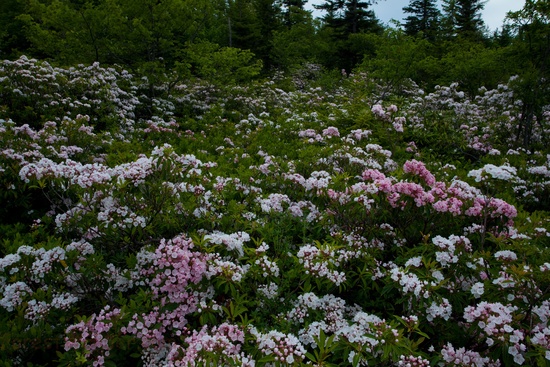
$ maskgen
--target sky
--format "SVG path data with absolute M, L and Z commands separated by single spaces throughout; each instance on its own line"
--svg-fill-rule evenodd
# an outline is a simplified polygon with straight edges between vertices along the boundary
M 523 6 L 525 2 L 524 0 L 488 0 L 482 13 L 482 17 L 485 23 L 490 30 L 493 31 L 501 27 L 506 14 L 509 11 L 513 11 L 520 10 Z M 402 8 L 408 5 L 411 0 L 380 0 L 377 4 L 372 6 L 378 19 L 380 19 L 383 23 L 388 24 L 391 19 L 395 19 L 401 22 L 404 16 L 407 16 L 402 12 Z M 306 9 L 311 10 L 313 9 L 313 4 L 322 4 L 324 0 L 309 0 L 306 5 Z M 314 11 L 314 16 L 322 17 L 323 13 L 318 11 Z

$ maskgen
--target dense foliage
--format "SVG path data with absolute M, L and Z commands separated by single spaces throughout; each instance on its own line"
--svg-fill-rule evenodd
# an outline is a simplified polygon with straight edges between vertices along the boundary
M 411 0 L 405 27 L 383 28 L 370 8 L 372 1 L 325 1 L 326 18 L 316 21 L 303 8 L 306 1 L 240 0 L 4 0 L 0 10 L 0 86 L 0 367 L 7 366 L 500 366 L 550 365 L 550 77 L 548 69 L 550 10 L 547 1 L 526 0 L 523 10 L 508 15 L 509 26 L 493 36 L 487 35 L 478 16 L 482 1 L 446 0 L 441 14 L 430 1 Z
M 524 150 L 520 126 L 523 103 L 506 83 L 470 98 L 455 84 L 426 93 L 412 83 L 396 88 L 379 83 L 363 73 L 342 75 L 328 83 L 314 64 L 289 78 L 276 77 L 242 86 L 210 84 L 197 78 L 174 82 L 170 75 L 151 92 L 149 81 L 118 68 L 104 68 L 98 64 L 64 69 L 24 57 L 0 65 L 0 142 L 1 217 L 0 326 L 2 365 L 117 365 L 177 366 L 196 365 L 446 365 L 451 366 L 544 365 L 550 357 L 550 318 L 549 187 L 550 156 L 547 142 L 550 114 L 533 126 L 532 150 Z

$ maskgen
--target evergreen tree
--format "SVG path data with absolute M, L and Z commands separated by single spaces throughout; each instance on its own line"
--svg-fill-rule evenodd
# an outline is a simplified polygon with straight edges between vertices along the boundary
M 326 11 L 326 15 L 323 19 L 325 28 L 322 30 L 327 32 L 332 41 L 331 53 L 327 55 L 325 65 L 331 68 L 336 68 L 350 70 L 362 59 L 366 51 L 363 40 L 362 35 L 372 33 L 380 34 L 384 29 L 380 24 L 373 11 L 368 8 L 374 3 L 374 1 L 348 0 L 327 0 L 323 3 L 315 8 Z
M 228 21 L 229 29 L 229 46 L 244 49 L 254 49 L 256 46 L 259 33 L 258 24 L 256 20 L 256 14 L 254 6 L 251 0 L 230 0 L 229 5 L 229 17 Z
M 281 4 L 283 8 L 283 15 L 284 23 L 287 28 L 291 28 L 294 25 L 298 23 L 303 23 L 303 19 L 306 12 L 304 9 L 304 6 L 307 2 L 307 0 L 281 0 Z
M 405 19 L 404 28 L 405 26 L 405 33 L 409 35 L 417 35 L 420 31 L 424 33 L 425 38 L 434 39 L 439 27 L 439 23 L 440 13 L 436 5 L 436 0 L 411 0 L 409 5 L 403 8 L 403 12 L 412 14 Z
M 274 0 L 255 0 L 256 19 L 258 23 L 257 28 L 259 31 L 256 41 L 256 47 L 251 50 L 264 61 L 264 66 L 269 69 L 273 64 L 272 56 L 273 40 L 273 33 L 279 29 L 281 25 L 280 20 L 281 10 L 276 1 Z
M 374 3 L 371 1 L 349 0 L 328 0 L 323 4 L 315 7 L 320 10 L 328 12 L 323 19 L 326 25 L 334 30 L 334 36 L 344 39 L 350 34 L 374 32 L 378 32 L 382 29 L 373 11 L 368 8 Z
M 443 0 L 443 7 L 446 17 L 447 26 L 452 29 L 452 32 L 465 38 L 475 39 L 479 39 L 483 38 L 483 29 L 484 23 L 481 17 L 481 12 L 484 8 L 486 0 Z
M 447 37 L 451 37 L 456 35 L 456 30 L 457 8 L 457 0 L 443 0 L 442 4 L 443 14 L 441 24 L 442 33 Z
M 481 12 L 484 8 L 486 1 L 484 0 L 457 0 L 457 26 L 459 32 L 465 35 L 472 35 L 479 34 L 482 30 L 484 23 L 481 17 Z

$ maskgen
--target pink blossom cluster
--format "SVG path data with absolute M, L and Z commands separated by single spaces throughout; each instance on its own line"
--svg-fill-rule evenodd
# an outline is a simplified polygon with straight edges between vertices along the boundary
M 464 347 L 460 348 L 455 348 L 451 343 L 447 343 L 443 348 L 440 353 L 447 366 L 475 367 L 496 367 L 500 366 L 500 362 L 494 361 L 487 357 L 482 357 L 478 352 L 470 350 L 465 349 Z
M 140 270 L 140 275 L 147 279 L 147 283 L 155 296 L 161 299 L 162 303 L 188 304 L 190 308 L 195 308 L 196 300 L 192 293 L 188 288 L 190 284 L 195 284 L 201 281 L 207 275 L 207 257 L 203 254 L 199 252 L 191 251 L 194 246 L 193 241 L 181 235 L 167 241 L 162 239 L 159 245 L 155 250 L 154 254 L 150 259 L 151 263 L 151 267 L 145 267 Z
M 164 365 L 171 367 L 190 367 L 208 365 L 225 365 L 228 363 L 232 365 L 237 365 L 245 367 L 251 367 L 255 366 L 255 362 L 251 356 L 241 351 L 241 347 L 244 342 L 245 335 L 242 329 L 238 326 L 226 323 L 222 323 L 209 329 L 206 325 L 199 330 L 193 330 L 191 334 L 185 338 L 185 346 L 179 344 L 173 343 L 166 357 L 166 361 Z
M 404 166 L 407 172 L 415 172 L 433 186 L 427 192 L 422 185 L 406 181 L 394 182 L 380 171 L 371 169 L 365 170 L 361 177 L 366 181 L 372 181 L 377 191 L 385 194 L 389 204 L 393 207 L 404 209 L 407 205 L 406 197 L 412 198 L 416 207 L 431 206 L 438 212 L 449 212 L 455 215 L 463 214 L 469 216 L 482 216 L 486 214 L 493 218 L 501 218 L 507 220 L 507 224 L 511 224 L 511 220 L 517 216 L 516 208 L 502 199 L 485 197 L 479 191 L 462 181 L 456 180 L 449 186 L 442 182 L 435 181 L 432 175 L 421 162 L 407 161 Z
M 121 316 L 121 309 L 115 309 L 111 310 L 108 305 L 102 309 L 98 315 L 94 314 L 88 319 L 68 327 L 66 331 L 65 344 L 65 350 L 68 351 L 72 349 L 82 350 L 87 360 L 91 362 L 94 367 L 99 366 L 104 366 L 105 360 L 110 354 L 111 347 L 109 344 L 109 332 L 113 326 L 113 322 Z
M 196 311 L 196 305 L 191 305 L 187 302 L 170 308 L 162 309 L 156 306 L 149 312 L 132 315 L 132 319 L 124 326 L 120 327 L 120 333 L 127 335 L 133 335 L 140 341 L 141 347 L 145 350 L 149 351 L 149 354 L 162 352 L 164 349 L 168 348 L 166 339 L 174 336 L 178 337 L 184 334 L 187 330 L 188 319 L 185 317 L 189 314 Z
M 396 117 L 392 119 L 392 115 L 397 112 L 398 108 L 393 104 L 385 109 L 381 104 L 376 104 L 371 108 L 371 112 L 378 118 L 384 121 L 391 122 L 393 127 L 395 131 L 399 132 L 403 132 L 403 126 L 406 120 L 405 117 Z
M 404 172 L 419 176 L 423 180 L 426 185 L 431 187 L 435 185 L 436 181 L 435 177 L 426 167 L 424 163 L 416 160 L 409 160 L 404 163 L 403 168 Z
M 317 133 L 315 130 L 311 129 L 306 129 L 308 130 L 303 130 L 298 132 L 298 136 L 301 138 L 306 138 L 309 143 L 320 142 L 324 140 L 323 136 Z
M 428 367 L 430 366 L 430 362 L 426 359 L 420 356 L 404 355 L 399 356 L 399 360 L 396 364 L 397 366 L 402 367 Z
M 526 346 L 523 342 L 525 335 L 523 331 L 513 327 L 514 319 L 513 312 L 517 310 L 517 307 L 504 305 L 500 303 L 490 303 L 483 301 L 475 306 L 469 306 L 464 309 L 464 319 L 471 324 L 475 324 L 483 332 L 487 346 L 491 346 L 496 343 L 508 345 L 508 353 L 513 356 L 514 362 L 521 365 L 525 360 L 523 354 L 526 350 Z
M 335 137 L 340 137 L 339 129 L 333 126 L 330 126 L 322 131 L 322 135 L 328 137 L 328 138 Z

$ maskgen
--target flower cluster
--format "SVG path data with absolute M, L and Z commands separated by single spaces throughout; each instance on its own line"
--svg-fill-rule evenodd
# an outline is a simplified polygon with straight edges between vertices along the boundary
M 306 274 L 310 274 L 317 277 L 326 278 L 337 286 L 343 283 L 346 279 L 345 273 L 333 269 L 338 267 L 339 263 L 335 257 L 335 251 L 329 248 L 324 249 L 313 245 L 303 245 L 297 253 L 298 262 L 303 265 Z
M 256 366 L 251 356 L 247 355 L 241 351 L 241 347 L 244 342 L 244 332 L 237 326 L 231 324 L 223 323 L 218 326 L 212 327 L 210 331 L 206 326 L 199 330 L 194 330 L 191 335 L 185 338 L 185 347 L 179 344 L 173 343 L 166 357 L 166 366 L 175 367 L 190 367 L 206 365 L 222 365 L 229 363 L 246 367 L 251 367 Z
M 287 334 L 274 330 L 264 333 L 257 331 L 254 327 L 250 328 L 250 332 L 256 339 L 259 350 L 263 355 L 272 356 L 274 361 L 282 363 L 291 364 L 302 361 L 305 357 L 306 350 L 300 342 L 297 337 L 291 334 Z
M 513 313 L 518 308 L 511 306 L 506 306 L 500 303 L 490 303 L 483 301 L 476 306 L 469 306 L 464 309 L 464 319 L 469 323 L 477 322 L 477 326 L 484 335 L 487 346 L 491 346 L 495 343 L 500 344 L 509 344 L 508 353 L 513 356 L 514 361 L 521 365 L 525 360 L 523 354 L 526 350 L 526 346 L 523 342 L 525 337 L 524 332 L 513 327 Z
M 109 344 L 108 334 L 113 326 L 113 321 L 121 316 L 121 309 L 115 309 L 111 310 L 107 305 L 98 315 L 94 314 L 87 320 L 84 320 L 74 325 L 69 326 L 66 331 L 65 346 L 66 351 L 73 349 L 79 349 L 84 351 L 84 357 L 89 361 L 93 361 L 92 366 L 104 366 L 105 360 L 110 354 L 111 347 Z

